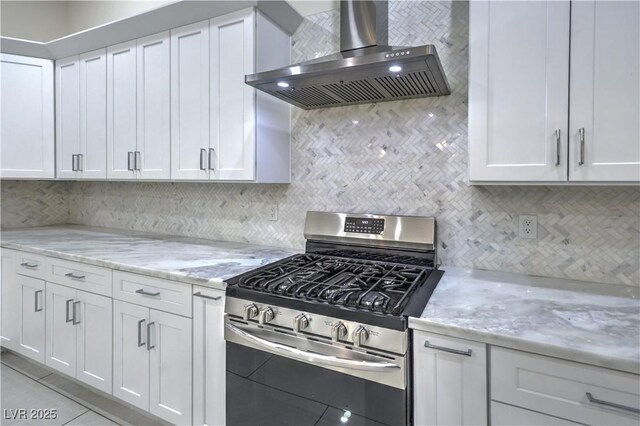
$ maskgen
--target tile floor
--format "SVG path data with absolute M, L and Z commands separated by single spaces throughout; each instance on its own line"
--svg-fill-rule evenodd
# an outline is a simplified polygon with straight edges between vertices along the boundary
M 168 424 L 139 410 L 123 405 L 62 376 L 36 363 L 29 361 L 10 352 L 3 352 L 1 356 L 0 377 L 0 425 L 36 426 L 45 425 L 67 426 L 92 425 L 106 426 L 125 425 L 166 425 Z M 56 419 L 35 419 L 31 417 L 31 409 L 55 410 Z M 21 413 L 20 408 L 27 411 Z

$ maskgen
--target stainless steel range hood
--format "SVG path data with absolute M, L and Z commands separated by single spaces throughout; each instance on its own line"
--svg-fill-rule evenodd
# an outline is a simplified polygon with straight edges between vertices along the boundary
M 245 83 L 303 109 L 313 109 L 432 96 L 450 95 L 450 89 L 435 47 L 431 45 L 412 47 L 387 47 L 388 31 L 388 1 L 344 1 L 340 1 L 340 40 L 341 52 L 335 54 L 277 69 L 245 76 Z

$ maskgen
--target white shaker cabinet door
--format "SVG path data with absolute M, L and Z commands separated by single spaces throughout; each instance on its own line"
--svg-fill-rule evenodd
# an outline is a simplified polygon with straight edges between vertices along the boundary
M 80 156 L 77 161 L 80 172 L 76 178 L 83 179 L 106 179 L 107 158 L 106 127 L 107 120 L 106 113 L 106 49 L 100 49 L 95 51 L 80 55 L 79 61 L 80 75 Z
M 0 346 L 13 350 L 17 350 L 18 334 L 18 320 L 20 314 L 19 305 L 20 297 L 17 276 L 15 272 L 15 251 L 2 248 L 1 253 L 0 299 L 1 312 L 0 335 Z
M 131 41 L 107 48 L 107 178 L 114 179 L 136 179 L 135 167 L 136 135 L 137 130 L 136 125 L 136 41 Z
M 46 364 L 51 367 L 75 378 L 76 366 L 76 317 L 79 315 L 76 295 L 77 291 L 71 288 L 50 283 L 46 283 Z
M 137 40 L 137 139 L 136 162 L 138 166 L 140 179 L 170 179 L 170 136 L 170 36 L 168 31 Z
M 147 347 L 149 316 L 149 309 L 129 303 L 113 300 L 113 395 L 143 410 L 149 410 L 149 351 Z
M 192 319 L 155 310 L 151 310 L 148 330 L 150 365 L 150 406 L 149 411 L 153 414 L 175 424 L 186 425 L 192 423 Z
M 215 180 L 255 180 L 255 89 L 245 83 L 243 76 L 254 73 L 255 65 L 255 14 L 252 8 L 210 20 L 211 72 L 211 112 L 210 149 L 208 153 L 208 165 Z
M 469 158 L 470 180 L 476 182 L 491 181 L 533 182 L 567 180 L 567 143 L 570 1 L 540 1 L 530 2 L 508 1 L 472 1 L 470 5 L 470 36 L 469 43 L 470 64 L 469 81 Z
M 208 154 L 209 150 L 209 87 L 209 21 L 204 21 L 171 30 L 171 178 L 181 180 L 209 180 Z
M 45 364 L 45 281 L 20 275 L 16 276 L 18 288 L 19 298 L 19 315 L 17 319 L 18 325 L 18 344 L 16 350 L 23 355 L 33 359 L 41 363 Z
M 487 408 L 487 385 L 486 348 L 485 344 L 414 330 L 414 413 L 416 425 L 488 425 Z
M 113 324 L 112 317 L 112 298 L 93 294 L 78 290 L 77 298 L 78 304 L 75 321 L 77 332 L 76 356 L 77 362 L 75 377 L 79 380 L 105 392 L 111 394 L 112 390 L 113 366 L 112 361 L 113 347 L 112 330 Z
M 0 99 L 2 112 L 0 126 L 0 177 L 5 178 L 30 178 L 51 179 L 55 177 L 54 111 L 53 64 L 50 60 L 6 54 L 0 54 Z
M 636 182 L 640 180 L 640 3 L 636 1 L 581 1 L 572 3 L 571 48 L 570 151 L 570 181 L 631 181 Z
M 224 328 L 224 291 L 200 287 L 194 287 L 193 314 L 193 363 L 193 390 L 193 424 L 198 426 L 207 425 L 220 425 L 225 424 L 226 408 L 225 404 L 226 380 Z
M 56 154 L 57 168 L 56 172 L 58 178 L 74 178 L 78 177 L 77 166 L 78 156 L 81 152 L 80 139 L 80 65 L 78 55 L 56 61 L 55 69 L 56 99 Z

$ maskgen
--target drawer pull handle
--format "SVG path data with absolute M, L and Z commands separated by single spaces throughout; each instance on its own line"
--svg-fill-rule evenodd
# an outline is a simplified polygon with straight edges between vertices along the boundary
M 148 292 L 143 289 L 139 289 L 135 291 L 137 292 L 135 293 L 147 296 L 153 296 L 153 297 L 161 295 L 160 294 L 160 292 L 153 292 L 155 293 Z
M 87 277 L 84 275 L 77 275 L 72 272 L 68 273 L 66 273 L 65 276 L 74 279 L 79 280 L 83 280 Z
M 469 349 L 466 351 L 458 350 L 436 345 L 431 344 L 429 341 L 425 341 L 424 346 L 424 347 L 436 350 L 438 350 L 442 351 L 459 355 L 467 356 L 471 357 L 472 355 L 472 351 L 473 350 Z
M 619 404 L 598 399 L 593 397 L 593 396 L 590 392 L 586 392 L 586 396 L 589 403 L 596 405 L 613 408 L 617 409 L 622 410 L 636 414 L 640 414 L 640 409 Z
M 65 318 L 67 323 L 71 322 L 75 319 L 72 317 L 70 319 L 69 315 L 70 311 L 70 303 L 73 302 L 73 299 L 68 299 L 66 302 L 66 313 Z
M 221 299 L 223 297 L 221 296 L 209 296 L 205 295 L 200 292 L 198 292 L 194 293 L 194 297 L 195 296 L 207 299 L 216 301 Z
M 38 295 L 42 296 L 43 292 L 43 290 L 36 290 L 34 294 L 34 299 L 35 297 L 34 304 L 35 304 L 34 309 L 35 312 L 39 312 L 43 310 L 42 303 L 41 299 L 43 298 Z
M 142 319 L 137 322 L 138 327 L 138 347 L 141 347 L 146 345 L 146 343 L 142 341 L 142 326 L 145 321 L 146 323 L 146 319 Z
M 39 265 L 36 263 L 25 262 L 20 264 L 22 266 L 29 269 L 37 269 Z

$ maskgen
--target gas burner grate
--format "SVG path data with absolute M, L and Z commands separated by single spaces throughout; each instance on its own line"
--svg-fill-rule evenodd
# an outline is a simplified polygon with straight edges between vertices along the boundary
M 301 254 L 293 257 L 287 261 L 242 277 L 238 283 L 239 287 L 292 298 L 320 302 L 393 315 L 399 315 L 407 302 L 409 297 L 420 285 L 428 275 L 430 270 L 424 267 L 382 262 L 374 262 L 357 259 L 310 254 Z

